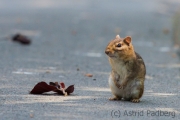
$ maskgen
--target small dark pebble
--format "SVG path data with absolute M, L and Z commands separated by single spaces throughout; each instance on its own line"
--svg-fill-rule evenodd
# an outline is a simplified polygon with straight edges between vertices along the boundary
M 31 43 L 31 40 L 25 36 L 18 33 L 19 34 L 15 34 L 12 38 L 13 41 L 20 42 L 22 44 L 27 45 Z
M 77 72 L 78 71 L 81 69 L 77 68 Z
M 97 79 L 92 79 L 95 81 Z

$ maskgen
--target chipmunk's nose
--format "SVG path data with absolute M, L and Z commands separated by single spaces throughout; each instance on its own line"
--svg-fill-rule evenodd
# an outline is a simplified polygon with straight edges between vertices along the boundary
M 108 56 L 109 52 L 107 49 L 105 52 Z

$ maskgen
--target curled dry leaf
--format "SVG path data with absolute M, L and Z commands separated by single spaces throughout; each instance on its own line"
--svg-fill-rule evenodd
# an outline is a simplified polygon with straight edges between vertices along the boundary
M 60 88 L 60 84 L 59 86 L 58 82 L 49 82 L 49 86 L 50 85 L 57 87 L 59 90 Z
M 64 95 L 66 96 L 70 94 L 74 91 L 74 85 L 71 85 L 67 88 L 65 88 L 65 85 L 62 81 L 60 84 L 57 82 L 50 82 L 49 85 L 45 82 L 41 81 L 43 82 L 40 82 L 34 86 L 35 87 L 31 90 L 30 94 L 41 94 L 43 93 L 52 91 L 58 93 L 60 95 Z
M 49 85 L 45 82 L 39 82 L 39 83 L 35 85 L 35 86 L 30 93 L 33 94 L 41 94 L 45 92 L 48 92 L 53 91 L 57 89 L 55 86 Z
M 65 89 L 65 85 L 62 81 L 60 84 L 61 88 Z
M 72 93 L 74 90 L 74 85 L 72 85 L 68 87 L 65 91 L 65 92 L 70 93 Z

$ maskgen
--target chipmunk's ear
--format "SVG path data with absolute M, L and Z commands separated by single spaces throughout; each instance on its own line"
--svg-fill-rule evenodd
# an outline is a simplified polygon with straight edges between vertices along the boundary
M 124 38 L 123 42 L 124 41 L 128 46 L 131 42 L 132 41 L 130 36 L 126 36 L 128 37 Z
M 120 36 L 118 35 L 116 35 L 116 39 L 120 39 Z

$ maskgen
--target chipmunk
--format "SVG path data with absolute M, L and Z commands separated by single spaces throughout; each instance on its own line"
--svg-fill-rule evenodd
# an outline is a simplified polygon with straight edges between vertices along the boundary
M 105 52 L 107 55 L 109 59 L 109 62 L 112 68 L 112 70 L 109 79 L 109 85 L 111 89 L 111 91 L 114 96 L 108 100 L 120 100 L 122 99 L 137 103 L 138 102 L 140 102 L 140 98 L 142 97 L 144 89 L 144 85 L 146 70 L 146 68 L 143 60 L 139 54 L 135 52 L 132 44 L 132 40 L 130 36 L 128 36 L 124 38 L 120 38 L 120 37 L 118 34 L 115 39 L 111 41 L 110 41 L 105 50 Z

